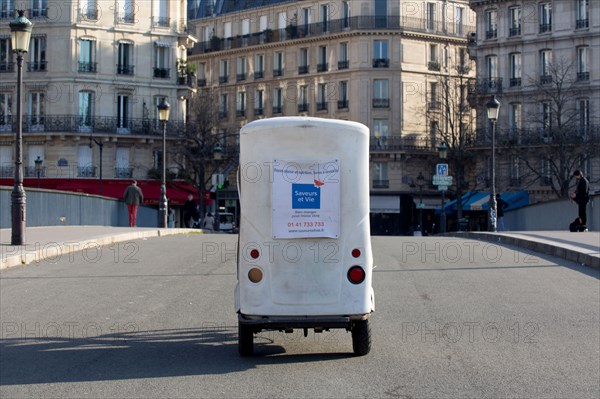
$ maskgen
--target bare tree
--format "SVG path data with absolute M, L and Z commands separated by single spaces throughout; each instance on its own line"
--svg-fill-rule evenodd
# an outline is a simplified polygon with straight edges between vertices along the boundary
M 600 146 L 600 137 L 597 124 L 592 123 L 597 116 L 590 113 L 589 104 L 581 90 L 581 85 L 578 84 L 573 61 L 562 58 L 546 65 L 545 75 L 528 79 L 530 85 L 525 90 L 531 100 L 527 105 L 529 110 L 525 116 L 530 122 L 530 127 L 504 136 L 509 140 L 508 153 L 516 157 L 527 170 L 525 184 L 541 183 L 549 186 L 558 197 L 568 197 L 572 172 L 597 156 Z
M 469 101 L 468 94 L 469 85 L 473 83 L 473 78 L 469 78 L 470 67 L 466 65 L 457 65 L 452 73 L 445 75 L 440 75 L 436 86 L 440 87 L 438 97 L 430 98 L 428 105 L 428 110 L 431 115 L 431 109 L 436 111 L 433 116 L 437 122 L 433 126 L 435 133 L 447 146 L 448 158 L 452 162 L 451 169 L 455 177 L 453 182 L 456 188 L 455 192 L 457 200 L 457 219 L 462 218 L 463 209 L 462 198 L 464 191 L 475 188 L 476 182 L 471 182 L 465 178 L 469 173 L 468 168 L 474 166 L 475 153 L 468 150 L 475 138 L 475 113 Z
M 235 133 L 223 128 L 219 107 L 219 93 L 208 88 L 200 91 L 191 99 L 187 121 L 183 136 L 175 148 L 177 161 L 186 179 L 198 187 L 199 192 L 200 212 L 204 213 L 204 197 L 203 192 L 212 176 L 225 160 L 215 164 L 215 152 L 225 154 L 233 159 L 237 157 L 237 151 L 226 151 Z

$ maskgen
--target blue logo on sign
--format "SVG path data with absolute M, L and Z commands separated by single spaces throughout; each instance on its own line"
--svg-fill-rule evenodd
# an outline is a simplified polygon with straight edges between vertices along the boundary
M 315 186 L 311 184 L 292 184 L 292 209 L 320 209 L 320 188 Z

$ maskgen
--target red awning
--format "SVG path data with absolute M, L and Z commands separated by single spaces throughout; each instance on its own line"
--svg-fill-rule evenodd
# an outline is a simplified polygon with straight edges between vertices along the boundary
M 75 192 L 99 195 L 100 181 L 98 179 L 75 178 L 71 179 L 51 178 L 41 178 L 39 181 L 39 187 L 43 189 L 49 189 L 63 191 Z M 196 188 L 192 186 L 179 181 L 171 181 L 166 183 L 167 196 L 169 203 L 173 205 L 184 205 L 189 194 L 193 194 L 195 202 L 198 202 L 198 193 Z M 122 200 L 124 191 L 131 182 L 131 179 L 102 179 L 102 195 L 108 197 Z M 139 186 L 143 192 L 145 205 L 157 205 L 159 201 L 161 188 L 161 182 L 157 180 L 137 180 Z M 34 188 L 38 187 L 38 180 L 35 178 L 26 178 L 23 183 L 24 187 Z M 0 178 L 0 185 L 9 186 L 14 185 L 14 179 L 6 178 Z

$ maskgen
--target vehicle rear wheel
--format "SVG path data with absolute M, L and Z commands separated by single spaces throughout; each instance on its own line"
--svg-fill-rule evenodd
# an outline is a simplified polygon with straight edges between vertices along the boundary
M 238 348 L 240 355 L 244 357 L 253 355 L 253 331 L 250 325 L 243 324 L 238 322 Z
M 356 356 L 363 356 L 369 353 L 371 348 L 371 332 L 368 320 L 360 320 L 355 322 L 351 332 L 352 336 L 353 350 Z

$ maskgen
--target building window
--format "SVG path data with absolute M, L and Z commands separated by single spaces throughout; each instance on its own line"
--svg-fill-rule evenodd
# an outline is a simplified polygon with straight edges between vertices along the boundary
M 236 109 L 236 116 L 239 117 L 245 117 L 246 103 L 246 93 L 244 92 L 238 92 L 237 94 Z
M 338 70 L 344 69 L 348 69 L 349 67 L 348 52 L 348 43 L 344 42 L 340 43 L 339 50 Z
M 542 127 L 544 131 L 545 132 L 549 131 L 552 125 L 552 111 L 551 104 L 549 101 L 545 101 L 541 103 L 541 115 Z
M 0 39 L 0 73 L 7 72 L 14 72 L 15 68 L 14 69 L 13 55 L 11 43 L 11 38 L 6 38 L 4 39 Z
M 45 92 L 29 92 L 29 99 L 28 105 L 29 131 L 44 131 L 45 102 Z
M 249 45 L 250 31 L 250 20 L 246 18 L 241 21 L 242 42 L 242 44 L 244 47 Z
M 15 7 L 14 0 L 1 0 L 0 3 L 0 19 L 13 19 L 15 16 Z
M 8 131 L 12 130 L 12 93 L 4 93 L 0 92 L 0 131 Z
M 118 53 L 117 74 L 122 75 L 134 75 L 134 67 L 132 64 L 133 44 L 128 42 L 119 42 L 118 49 Z
M 509 114 L 508 112 L 509 120 L 509 126 L 511 134 L 517 134 L 520 130 L 522 125 L 521 104 L 519 103 L 510 103 L 509 106 Z
M 126 23 L 131 24 L 135 22 L 135 6 L 133 0 L 122 0 L 118 2 L 117 21 L 119 23 Z
M 521 60 L 521 53 L 513 53 L 509 55 L 510 80 L 509 83 L 510 87 L 520 87 L 522 83 Z
M 237 73 L 236 80 L 238 81 L 242 81 L 246 80 L 246 58 L 244 57 L 238 57 L 237 62 Z
M 339 82 L 338 105 L 338 109 L 348 109 L 349 105 L 348 96 L 348 82 L 346 81 L 341 81 Z
M 94 93 L 86 91 L 80 91 L 78 95 L 78 104 L 79 130 L 83 132 L 91 132 L 93 127 L 94 107 Z
M 518 157 L 512 156 L 510 160 L 511 169 L 510 173 L 510 185 L 518 187 L 521 186 L 520 175 L 520 171 L 519 169 L 520 165 L 520 161 Z
M 168 12 L 169 0 L 153 0 L 153 8 L 152 12 L 153 16 L 152 22 L 153 27 L 169 27 L 170 23 Z
M 373 67 L 378 68 L 385 68 L 389 67 L 388 44 L 388 40 L 374 40 L 374 50 Z
M 275 114 L 281 114 L 283 110 L 283 92 L 282 88 L 278 87 L 275 87 L 273 91 L 273 96 L 272 113 Z
M 262 79 L 264 76 L 264 55 L 260 54 L 256 55 L 255 59 L 254 74 L 254 79 Z
M 127 147 L 116 147 L 115 156 L 115 178 L 122 178 L 126 179 L 132 177 L 133 170 L 130 166 L 129 160 L 130 156 L 130 149 Z
M 329 4 L 322 4 L 320 8 L 321 10 L 321 26 L 322 32 L 326 32 L 329 30 L 329 26 L 330 10 Z
M 309 108 L 308 97 L 308 86 L 304 85 L 303 85 L 299 87 L 298 112 L 308 112 Z
M 93 157 L 92 148 L 87 145 L 79 145 L 77 152 L 77 177 L 81 177 L 86 178 L 96 177 L 96 169 L 93 165 L 92 161 Z
M 282 52 L 277 52 L 274 54 L 273 63 L 273 77 L 283 76 L 284 62 L 284 53 Z
M 80 47 L 78 70 L 80 72 L 96 72 L 97 67 L 96 58 L 96 43 L 95 39 L 82 38 L 79 42 Z
M 256 90 L 255 93 L 254 114 L 255 116 L 259 116 L 264 114 L 264 90 Z
M 584 46 L 585 47 L 577 47 L 577 81 L 589 81 L 588 51 L 588 47 Z
M 308 48 L 301 48 L 299 54 L 299 62 L 298 73 L 300 74 L 304 74 L 308 73 L 309 69 L 309 59 Z
M 439 99 L 438 87 L 438 83 L 436 82 L 430 82 L 429 85 L 429 93 L 428 110 L 439 110 L 441 106 Z
M 438 59 L 438 55 L 439 49 L 437 44 L 429 44 L 428 58 L 428 69 L 434 71 L 440 71 L 441 67 Z
M 327 47 L 325 46 L 319 46 L 318 51 L 318 57 L 317 72 L 324 72 L 328 70 L 327 53 Z
M 222 120 L 228 117 L 228 94 L 222 94 L 220 95 L 219 104 L 219 116 Z
M 436 24 L 436 4 L 434 3 L 427 3 L 426 14 L 426 25 L 428 30 L 435 30 Z
M 490 81 L 494 81 L 497 79 L 498 75 L 497 60 L 497 56 L 495 55 L 491 55 L 486 57 L 486 78 Z
M 549 3 L 543 3 L 539 4 L 539 33 L 544 33 L 552 31 L 552 4 L 548 2 Z
M 327 104 L 327 85 L 323 83 L 319 83 L 317 89 L 317 111 L 325 111 L 328 109 Z
M 382 189 L 389 188 L 388 167 L 387 162 L 373 162 L 373 168 L 372 173 L 373 179 L 372 181 L 373 189 Z
M 198 67 L 198 86 L 202 87 L 206 86 L 207 82 L 206 77 L 206 63 L 200 63 Z
M 486 39 L 493 39 L 497 38 L 497 10 L 493 9 L 494 10 L 488 10 L 485 12 L 486 34 Z
M 97 0 L 80 0 L 79 19 L 95 21 L 98 19 L 98 11 Z
M 350 18 L 351 14 L 350 9 L 350 2 L 348 1 L 343 1 L 342 4 L 342 28 L 346 28 L 350 27 Z
M 589 8 L 589 0 L 577 0 L 577 10 L 576 29 L 588 28 L 589 26 L 588 12 Z
M 372 131 L 373 135 L 375 141 L 374 144 L 376 148 L 381 149 L 386 147 L 388 143 L 387 142 L 389 131 L 389 121 L 386 119 L 373 119 L 373 127 Z
M 30 41 L 29 55 L 29 60 L 27 63 L 27 67 L 29 72 L 45 71 L 47 70 L 46 66 L 46 38 L 41 36 L 36 37 L 32 37 Z
M 590 126 L 590 118 L 589 99 L 583 99 L 578 101 L 578 105 L 579 123 L 580 134 L 585 135 L 589 132 Z
M 540 84 L 547 84 L 552 83 L 551 65 L 552 65 L 552 50 L 540 50 Z
M 130 110 L 130 100 L 128 95 L 124 94 L 119 94 L 117 97 L 117 133 L 126 134 L 130 132 L 131 119 Z
M 464 33 L 464 8 L 462 7 L 459 7 L 455 8 L 455 33 L 458 35 L 463 35 Z
M 169 58 L 170 52 L 170 48 L 168 43 L 160 43 L 159 45 L 155 45 L 155 54 L 154 77 L 166 79 L 170 78 L 170 70 L 169 65 L 170 61 Z
M 229 65 L 228 60 L 221 60 L 220 63 L 220 68 L 219 83 L 227 83 L 228 81 Z
M 384 79 L 375 79 L 373 83 L 373 108 L 389 108 L 388 80 Z
M 509 37 L 520 36 L 521 34 L 521 6 L 516 6 L 509 8 Z

